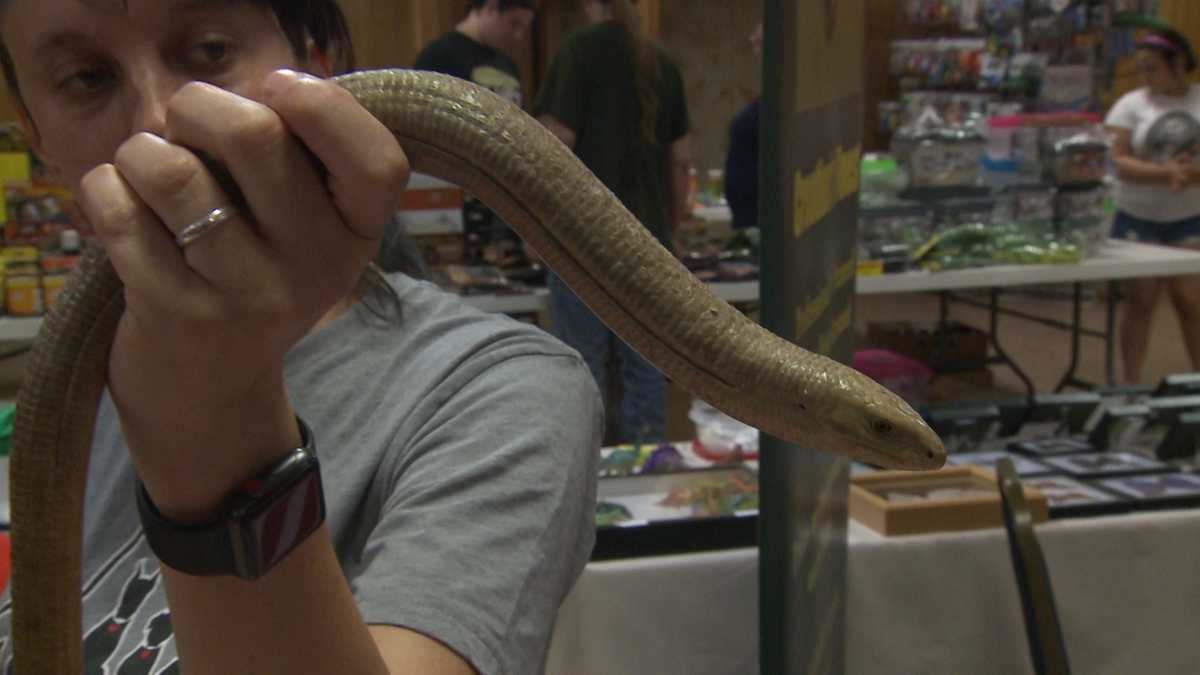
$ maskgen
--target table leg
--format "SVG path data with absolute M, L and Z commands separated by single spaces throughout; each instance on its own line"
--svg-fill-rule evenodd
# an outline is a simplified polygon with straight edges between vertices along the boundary
M 1105 344 L 1105 356 L 1106 382 L 1109 387 L 1116 387 L 1115 366 L 1116 305 L 1120 286 L 1118 282 L 1111 279 L 1108 284 Z
M 999 299 L 999 289 L 994 287 L 990 289 L 989 313 L 990 317 L 990 341 L 997 355 L 995 362 L 1005 365 L 1011 369 L 1025 385 L 1027 401 L 1030 406 L 1034 405 L 1036 394 L 1035 385 L 1029 377 L 1009 355 L 1005 352 L 1000 343 L 998 336 Z
M 1089 384 L 1079 379 L 1077 373 L 1079 359 L 1082 327 L 1081 326 L 1082 284 L 1078 282 L 1073 282 L 1073 298 L 1071 332 L 1071 355 L 1068 369 L 1054 391 L 1059 392 L 1070 386 L 1086 389 L 1094 388 Z
M 945 352 L 945 348 L 947 328 L 949 321 L 950 303 L 952 299 L 951 294 L 946 291 L 938 292 L 939 302 L 939 317 L 936 332 L 937 338 L 935 342 L 933 352 L 930 357 L 930 364 L 935 370 L 935 372 L 939 371 L 942 359 Z

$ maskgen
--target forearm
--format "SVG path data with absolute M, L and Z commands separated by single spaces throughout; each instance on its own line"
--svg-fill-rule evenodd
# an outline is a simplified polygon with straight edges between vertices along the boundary
M 389 673 L 377 647 L 360 614 L 334 554 L 327 526 L 320 528 L 265 576 L 251 583 L 232 577 L 192 577 L 163 566 L 163 574 L 181 666 L 191 675 L 249 673 L 376 674 Z
M 333 551 L 327 527 L 322 526 L 263 577 L 251 583 L 231 576 L 198 577 L 180 573 L 165 565 L 161 566 L 181 663 L 187 673 L 386 673 L 384 663 L 357 609 Z M 188 449 L 182 456 L 208 457 L 203 465 L 181 466 L 170 472 L 161 468 L 142 477 L 154 503 L 166 518 L 181 524 L 212 523 L 223 517 L 227 500 L 237 484 L 262 471 L 299 444 L 300 436 L 279 376 L 248 393 L 254 398 L 229 407 L 218 420 L 197 410 L 193 427 L 183 429 L 177 424 L 147 426 L 128 411 L 123 422 L 132 449 Z M 208 452 L 191 453 L 192 446 L 203 446 Z
M 1130 156 L 1124 156 L 1113 159 L 1118 178 L 1126 182 L 1144 184 L 1166 185 L 1171 183 L 1172 173 L 1170 165 L 1153 163 Z

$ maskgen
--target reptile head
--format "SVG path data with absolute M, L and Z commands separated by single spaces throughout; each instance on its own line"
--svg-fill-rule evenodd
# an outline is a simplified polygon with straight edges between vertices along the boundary
M 940 439 L 919 415 L 901 398 L 873 381 L 852 371 L 842 385 L 833 389 L 835 393 L 819 415 L 819 423 L 829 437 L 835 451 L 859 460 L 887 468 L 921 470 L 940 468 L 945 462 L 946 452 Z

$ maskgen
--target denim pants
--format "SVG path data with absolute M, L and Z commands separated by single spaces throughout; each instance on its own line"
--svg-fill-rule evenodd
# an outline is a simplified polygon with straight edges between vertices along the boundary
M 640 441 L 653 443 L 665 439 L 665 379 L 659 371 L 608 329 L 592 311 L 555 274 L 548 274 L 548 285 L 553 334 L 581 354 L 592 373 L 607 403 L 608 398 L 607 381 L 609 351 L 615 351 L 623 392 L 619 413 L 616 419 L 617 441 L 624 443 Z

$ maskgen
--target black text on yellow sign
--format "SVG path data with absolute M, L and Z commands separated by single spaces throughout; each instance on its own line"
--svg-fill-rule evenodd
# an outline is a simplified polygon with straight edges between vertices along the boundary
M 847 285 L 855 281 L 857 267 L 856 260 L 852 257 L 843 262 L 836 268 L 823 287 L 806 303 L 796 309 L 796 339 L 802 339 L 829 310 L 834 295 Z M 831 348 L 848 328 L 852 318 L 850 308 L 846 307 L 834 320 L 825 335 L 817 341 L 820 353 L 829 353 L 826 342 Z
M 861 144 L 849 150 L 837 148 L 832 162 L 828 162 L 823 158 L 819 160 L 813 170 L 807 173 L 796 171 L 794 178 L 794 236 L 799 238 L 811 227 L 826 217 L 839 202 L 858 193 L 859 185 L 859 170 L 862 148 Z

